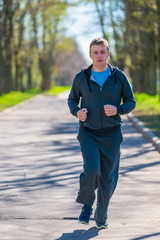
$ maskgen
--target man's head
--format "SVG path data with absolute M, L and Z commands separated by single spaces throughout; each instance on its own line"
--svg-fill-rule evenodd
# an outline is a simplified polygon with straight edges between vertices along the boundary
M 97 39 L 93 39 L 90 44 L 90 49 L 89 53 L 91 58 L 93 62 L 93 65 L 96 67 L 100 67 L 105 68 L 110 54 L 109 51 L 109 46 L 108 41 L 102 38 L 95 38 Z
M 102 45 L 106 47 L 108 53 L 109 51 L 109 45 L 108 41 L 102 38 L 96 38 L 92 40 L 89 47 L 89 51 L 91 54 L 91 49 L 93 45 Z

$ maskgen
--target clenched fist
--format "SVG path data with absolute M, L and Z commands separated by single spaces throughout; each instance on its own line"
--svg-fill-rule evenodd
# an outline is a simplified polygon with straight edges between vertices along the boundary
M 109 104 L 105 105 L 104 106 L 104 110 L 106 115 L 109 116 L 113 116 L 117 114 L 117 108 L 115 106 L 111 105 L 107 105 Z
M 77 112 L 77 116 L 79 120 L 83 122 L 86 121 L 87 117 L 87 112 L 89 111 L 85 108 L 83 108 Z

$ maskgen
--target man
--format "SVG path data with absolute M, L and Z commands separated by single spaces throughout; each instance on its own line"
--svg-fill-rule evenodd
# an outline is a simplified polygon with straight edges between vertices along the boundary
M 135 108 L 135 101 L 131 87 L 125 74 L 117 68 L 112 66 L 107 63 L 110 54 L 109 49 L 109 44 L 105 39 L 97 38 L 90 43 L 90 57 L 93 63 L 92 65 L 77 74 L 74 79 L 71 91 L 68 98 L 68 103 L 71 113 L 79 119 L 80 128 L 79 130 L 78 139 L 80 143 L 83 160 L 84 171 L 80 176 L 80 189 L 76 201 L 84 205 L 79 218 L 79 223 L 88 224 L 92 213 L 92 208 L 95 198 L 95 191 L 97 188 L 97 204 L 94 217 L 95 219 L 97 228 L 108 228 L 107 217 L 109 202 L 117 184 L 119 168 L 120 150 L 120 144 L 122 143 L 121 124 L 122 122 L 120 116 L 122 114 L 127 114 Z

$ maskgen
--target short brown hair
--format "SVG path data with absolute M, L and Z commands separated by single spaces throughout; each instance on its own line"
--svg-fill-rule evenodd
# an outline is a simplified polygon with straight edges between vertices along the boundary
M 91 47 L 94 45 L 98 45 L 103 44 L 107 49 L 108 52 L 109 50 L 109 45 L 108 41 L 102 38 L 96 38 L 92 40 L 89 47 L 89 52 L 91 52 Z

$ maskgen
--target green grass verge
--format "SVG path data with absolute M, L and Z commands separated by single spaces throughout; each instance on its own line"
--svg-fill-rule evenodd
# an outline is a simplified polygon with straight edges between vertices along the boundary
M 6 94 L 2 94 L 4 95 L 0 96 L 0 111 L 1 111 L 7 108 L 11 107 L 28 99 L 34 96 L 36 94 L 30 93 L 23 93 L 18 91 L 14 92 L 16 91 L 12 91 Z
M 62 92 L 67 91 L 65 90 L 70 90 L 71 88 L 71 86 L 55 86 L 53 87 L 47 91 L 46 90 L 45 94 L 50 95 L 56 96 L 57 95 Z
M 0 98 L 0 111 L 1 111 L 7 108 L 11 107 L 28 99 L 29 99 L 38 94 L 43 93 L 41 89 L 39 88 L 35 88 L 28 90 L 24 92 L 16 91 L 12 91 L 6 94 L 1 95 Z M 50 95 L 56 96 L 58 94 L 66 90 L 68 90 L 72 87 L 68 86 L 55 86 L 49 90 L 44 92 L 45 94 Z
M 151 96 L 145 93 L 135 93 L 136 105 L 136 107 L 133 113 L 137 118 L 143 122 L 145 126 L 149 128 L 154 134 L 160 138 L 160 106 L 159 97 L 158 95 L 154 96 Z

